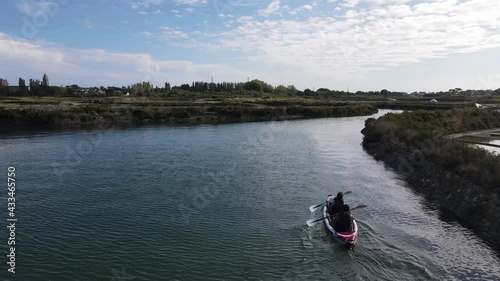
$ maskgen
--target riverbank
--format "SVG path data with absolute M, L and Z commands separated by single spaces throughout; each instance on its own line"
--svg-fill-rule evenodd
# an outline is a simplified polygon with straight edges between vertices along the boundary
M 500 156 L 492 154 L 482 149 L 447 138 L 448 135 L 468 131 L 490 129 L 500 127 L 500 112 L 476 109 L 455 109 L 449 110 L 405 112 L 400 114 L 389 114 L 378 119 L 368 119 L 362 132 L 364 134 L 363 145 L 367 152 L 396 170 L 407 178 L 417 189 L 425 194 L 428 199 L 435 201 L 461 218 L 472 228 L 497 247 L 500 247 Z
M 127 97 L 87 98 L 24 97 L 3 97 L 0 101 L 0 126 L 17 126 L 21 125 L 38 126 L 67 126 L 94 125 L 112 123 L 117 125 L 138 124 L 196 124 L 282 120 L 331 117 L 361 116 L 374 114 L 379 110 L 371 104 L 361 103 L 335 102 L 323 100 L 311 100 L 294 98 L 286 99 L 201 99 L 177 100 L 153 98 Z

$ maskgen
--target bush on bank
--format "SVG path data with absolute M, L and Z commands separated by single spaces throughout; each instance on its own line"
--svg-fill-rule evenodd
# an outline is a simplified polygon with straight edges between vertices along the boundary
M 363 145 L 366 150 L 377 158 L 381 158 L 388 153 L 397 153 L 413 155 L 416 160 L 429 161 L 445 169 L 467 178 L 469 180 L 493 190 L 500 188 L 500 156 L 492 154 L 482 149 L 446 138 L 448 134 L 470 131 L 496 128 L 500 127 L 500 113 L 496 111 L 473 109 L 453 109 L 446 110 L 404 112 L 400 114 L 388 114 L 376 120 L 372 118 L 365 121 L 365 128 L 361 131 L 364 135 Z
M 133 100 L 116 99 L 108 98 L 84 101 L 52 98 L 51 100 L 45 99 L 39 103 L 23 100 L 9 101 L 6 106 L 0 106 L 0 122 L 8 125 L 9 123 L 37 125 L 46 125 L 93 124 L 106 122 L 123 123 L 141 123 L 145 122 L 168 123 L 178 123 L 186 122 L 197 123 L 223 121 L 233 121 L 272 120 L 276 119 L 356 116 L 375 114 L 378 110 L 373 105 L 367 104 L 337 103 L 337 104 L 296 99 L 270 100 L 254 100 L 250 101 L 240 100 L 200 100 L 186 101 L 172 100 L 168 101 L 149 98 L 140 98 Z

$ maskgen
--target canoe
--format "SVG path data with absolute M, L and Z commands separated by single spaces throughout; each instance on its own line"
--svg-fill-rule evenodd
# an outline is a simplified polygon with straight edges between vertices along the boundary
M 338 232 L 331 226 L 327 217 L 328 217 L 328 212 L 326 204 L 323 209 L 323 214 L 325 218 L 323 221 L 327 229 L 332 233 L 334 238 L 339 242 L 348 246 L 353 246 L 355 245 L 357 241 L 358 231 L 358 227 L 356 221 L 357 220 L 353 220 L 353 229 L 352 231 L 342 232 Z

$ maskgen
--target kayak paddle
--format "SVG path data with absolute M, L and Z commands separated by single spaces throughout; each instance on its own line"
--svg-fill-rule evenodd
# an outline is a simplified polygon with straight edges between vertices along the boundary
M 329 217 L 327 216 L 328 217 L 324 217 L 317 219 L 311 219 L 307 221 L 306 220 L 306 224 L 310 227 L 314 226 L 318 222 L 323 220 Z M 366 205 L 360 205 L 354 208 L 353 208 L 349 210 L 352 211 L 356 209 L 366 208 L 368 206 Z
M 309 208 L 311 212 L 314 212 L 316 208 L 320 207 L 326 204 L 326 202 L 318 205 L 313 205 L 309 207 L 311 208 Z M 345 195 L 352 193 L 352 191 L 348 191 L 346 192 L 342 193 Z M 331 196 L 333 195 L 328 195 Z

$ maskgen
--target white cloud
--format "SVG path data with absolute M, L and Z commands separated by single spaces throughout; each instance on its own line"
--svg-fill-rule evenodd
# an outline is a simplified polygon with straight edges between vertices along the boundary
M 0 32 L 0 60 L 9 61 L 32 61 L 39 64 L 45 64 L 50 65 L 51 61 L 57 64 L 65 64 L 65 54 L 60 50 L 49 50 L 46 48 L 42 48 L 42 45 L 46 45 L 48 43 L 41 42 L 37 43 L 33 43 L 28 41 L 14 39 L 8 36 L 4 33 Z M 36 67 L 39 68 L 40 66 Z
M 88 19 L 90 18 L 86 18 L 82 20 L 82 23 L 83 27 L 88 28 L 93 28 L 93 24 L 92 20 Z
M 162 14 L 164 14 L 160 11 L 162 10 L 157 9 L 159 10 L 156 10 L 153 14 L 157 15 Z
M 16 38 L 10 37 L 0 31 L 0 63 L 7 68 L 15 68 L 24 75 L 31 75 L 31 73 L 57 73 L 59 77 L 50 76 L 58 83 L 73 84 L 71 83 L 85 84 L 89 86 L 106 85 L 128 85 L 135 82 L 148 81 L 161 86 L 166 81 L 176 84 L 187 83 L 197 80 L 208 80 L 211 75 L 223 78 L 227 81 L 241 81 L 247 74 L 227 65 L 219 64 L 200 64 L 189 61 L 176 60 L 178 61 L 156 60 L 150 54 L 138 53 L 112 52 L 100 49 L 81 49 L 67 48 L 46 42 L 30 42 Z M 17 79 L 17 77 L 4 77 L 12 81 Z
M 162 0 L 140 0 L 131 2 L 130 3 L 131 8 L 136 9 L 137 9 L 142 6 L 143 7 L 147 8 L 154 5 L 160 5 L 164 3 L 166 1 Z
M 408 0 L 394 0 L 385 2 L 362 0 L 371 3 L 371 9 L 346 10 L 340 17 L 311 17 L 304 21 L 280 19 L 276 20 L 262 20 L 251 18 L 240 18 L 238 27 L 229 32 L 222 33 L 216 44 L 211 44 L 211 47 L 223 50 L 243 51 L 249 59 L 262 63 L 294 67 L 312 72 L 319 76 L 345 75 L 360 74 L 372 70 L 378 70 L 418 63 L 430 58 L 442 58 L 451 54 L 475 52 L 491 48 L 500 48 L 500 23 L 497 13 L 500 9 L 500 2 L 493 2 L 486 0 L 471 0 L 463 2 L 444 0 L 427 4 L 423 3 L 411 5 L 402 4 Z M 276 12 L 279 8 L 279 1 L 273 1 L 274 6 L 270 5 L 264 15 Z M 343 1 L 344 4 L 357 5 L 361 1 Z
M 262 16 L 268 16 L 275 13 L 279 12 L 281 0 L 272 0 L 270 4 L 267 7 L 267 8 L 260 10 L 259 13 Z
M 327 82 L 334 77 L 351 77 L 368 73 L 367 78 L 381 72 L 407 65 L 421 65 L 425 62 L 481 51 L 490 48 L 500 48 L 500 1 L 485 0 L 319 0 L 293 2 L 276 0 L 223 0 L 214 3 L 225 3 L 223 8 L 204 0 L 123 0 L 138 12 L 154 14 L 169 13 L 167 8 L 157 5 L 170 3 L 172 15 L 178 17 L 196 9 L 201 13 L 192 21 L 200 25 L 190 25 L 184 30 L 182 24 L 173 28 L 165 27 L 158 33 L 145 32 L 130 21 L 128 28 L 136 28 L 135 33 L 173 47 L 205 48 L 222 58 L 231 53 L 231 61 L 238 61 L 247 66 L 253 67 L 265 65 L 264 69 L 293 69 L 299 78 L 308 76 L 303 80 L 324 77 Z M 78 50 L 69 50 L 62 47 L 53 47 L 45 43 L 16 40 L 10 40 L 11 47 L 0 46 L 0 60 L 5 61 L 17 54 L 19 64 L 9 65 L 30 65 L 33 69 L 52 68 L 64 69 L 63 73 L 71 75 L 71 69 L 78 73 L 83 68 L 93 71 L 94 63 L 66 57 L 75 54 L 82 56 Z M 14 5 L 23 16 L 32 16 L 50 6 L 55 0 L 20 0 Z M 109 72 L 129 77 L 123 69 L 115 68 L 120 62 L 102 59 L 98 66 L 106 69 L 105 63 L 111 65 Z M 137 63 L 123 64 L 132 70 L 132 76 L 137 74 Z M 213 26 L 217 24 L 222 25 L 234 24 L 223 32 Z M 108 53 L 113 57 L 129 58 L 124 54 Z M 289 17 L 289 13 L 294 14 L 302 11 L 301 17 Z M 219 22 L 207 17 L 219 15 Z M 272 79 L 286 75 L 269 75 Z M 138 54 L 130 54 L 134 62 Z M 93 56 L 100 52 L 89 51 Z M 87 27 L 94 26 L 90 20 Z M 28 50 L 25 54 L 17 50 Z M 198 7 L 207 4 L 206 9 Z M 487 70 L 491 73 L 498 73 L 493 70 Z
M 248 22 L 253 20 L 253 17 L 249 16 L 243 16 L 239 18 L 238 19 L 237 21 L 241 23 L 243 23 Z
M 207 4 L 208 1 L 206 0 L 174 0 L 174 2 L 178 5 L 190 5 L 192 6 L 203 5 Z
M 341 6 L 351 8 L 357 6 L 360 2 L 362 0 L 344 0 L 341 5 Z
M 151 38 L 153 35 L 153 33 L 147 31 L 143 31 L 145 32 L 142 32 L 142 35 L 146 38 Z
M 293 15 L 296 14 L 301 11 L 306 10 L 312 10 L 314 7 L 311 5 L 305 5 L 301 6 L 293 10 L 292 10 L 288 12 Z
M 189 38 L 188 35 L 180 30 L 171 28 L 169 27 L 161 27 L 162 31 L 160 37 L 161 40 L 180 39 L 187 39 Z
M 222 13 L 218 14 L 219 17 L 224 18 L 234 18 L 234 16 L 230 14 L 225 14 Z

